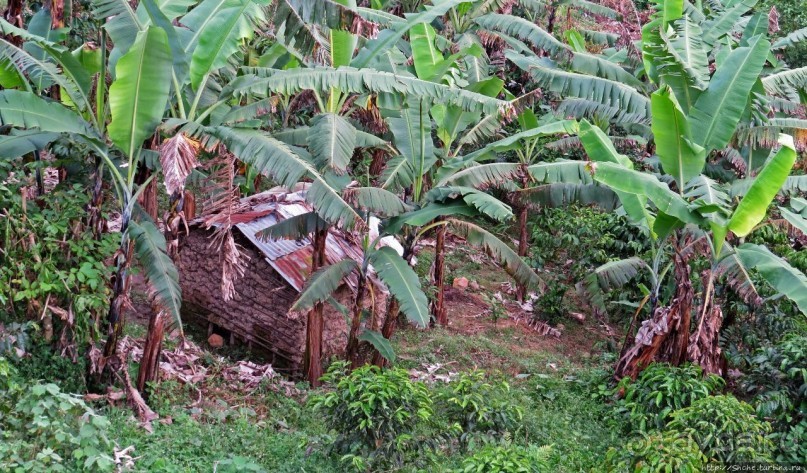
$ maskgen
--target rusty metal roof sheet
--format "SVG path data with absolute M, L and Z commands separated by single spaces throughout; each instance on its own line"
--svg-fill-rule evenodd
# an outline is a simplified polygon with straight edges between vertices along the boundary
M 287 218 L 313 211 L 309 204 L 305 203 L 300 193 L 281 195 L 274 193 L 263 193 L 241 200 L 250 204 L 250 209 L 243 214 L 256 215 L 256 218 L 235 225 L 265 257 L 267 262 L 297 291 L 301 291 L 306 280 L 310 274 L 313 251 L 310 239 L 306 238 L 299 240 L 263 240 L 257 237 L 257 233 Z M 348 235 L 332 228 L 326 239 L 326 261 L 331 264 L 350 258 L 360 263 L 363 257 L 361 247 Z M 347 280 L 350 287 L 355 288 L 357 276 L 354 275 Z

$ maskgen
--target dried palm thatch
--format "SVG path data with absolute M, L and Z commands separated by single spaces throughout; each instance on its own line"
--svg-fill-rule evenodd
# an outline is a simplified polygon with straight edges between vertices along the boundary
M 718 337 L 723 321 L 723 317 L 722 310 L 719 303 L 715 303 L 713 298 L 712 298 L 701 316 L 697 329 L 690 337 L 687 354 L 688 360 L 702 367 L 705 372 L 720 375 L 723 373 L 722 352 L 718 342 Z
M 199 165 L 197 157 L 200 146 L 199 142 L 188 137 L 183 133 L 179 133 L 174 136 L 163 143 L 159 148 L 160 161 L 164 176 L 164 184 L 169 195 L 173 195 L 179 192 L 184 191 L 186 178 L 189 176 L 193 169 Z
M 220 145 L 218 145 L 219 158 L 212 162 L 211 166 L 218 166 L 217 170 L 211 174 L 208 180 L 209 184 L 205 191 L 210 197 L 205 204 L 204 208 L 203 223 L 207 229 L 215 227 L 211 240 L 210 247 L 215 248 L 220 257 L 222 276 L 222 296 L 225 301 L 231 300 L 235 294 L 235 281 L 244 275 L 246 268 L 246 262 L 242 252 L 243 248 L 236 243 L 232 235 L 233 215 L 246 210 L 245 204 L 241 202 L 239 189 L 234 185 L 235 169 L 235 157 Z

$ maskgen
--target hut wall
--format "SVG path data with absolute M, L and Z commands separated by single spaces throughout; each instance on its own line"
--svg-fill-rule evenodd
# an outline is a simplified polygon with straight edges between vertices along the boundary
M 267 263 L 265 259 L 237 229 L 232 230 L 237 241 L 243 248 L 243 256 L 249 258 L 244 276 L 235 282 L 236 294 L 232 300 L 225 302 L 221 294 L 221 268 L 218 251 L 209 247 L 211 232 L 193 226 L 189 234 L 184 239 L 181 247 L 179 267 L 185 317 L 200 317 L 236 334 L 238 338 L 264 348 L 277 355 L 275 365 L 293 370 L 301 370 L 305 346 L 306 320 L 305 316 L 294 319 L 287 317 L 288 310 L 299 294 Z M 330 305 L 326 303 L 323 342 L 323 354 L 327 357 L 341 354 L 344 350 L 347 336 L 347 325 L 345 316 Z M 352 294 L 347 286 L 342 286 L 335 295 L 335 299 L 344 305 L 349 306 Z M 376 292 L 376 311 L 383 312 L 386 299 Z M 369 297 L 364 304 L 369 308 L 370 302 Z

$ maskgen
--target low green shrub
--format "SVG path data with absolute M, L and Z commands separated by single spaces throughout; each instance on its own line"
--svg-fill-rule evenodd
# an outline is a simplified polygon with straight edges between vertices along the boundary
M 112 449 L 108 434 L 110 424 L 106 417 L 97 415 L 79 396 L 62 392 L 58 386 L 50 383 L 25 386 L 17 380 L 13 369 L 4 358 L 0 358 L 0 471 L 27 471 L 40 472 L 85 471 L 97 472 L 112 471 L 116 464 L 109 454 Z
M 343 461 L 353 464 L 357 469 L 378 468 L 387 465 L 403 465 L 410 454 L 434 445 L 436 438 L 429 440 L 417 436 L 419 429 L 430 422 L 434 414 L 432 397 L 425 383 L 412 381 L 407 371 L 400 369 L 390 369 L 382 370 L 375 366 L 364 366 L 348 373 L 346 363 L 340 362 L 331 365 L 323 380 L 330 391 L 312 396 L 308 405 L 323 415 L 325 424 L 338 434 L 332 446 L 333 450 L 342 455 Z
M 634 382 L 625 377 L 616 389 L 624 389 L 624 396 L 619 403 L 619 410 L 626 415 L 632 430 L 643 432 L 650 430 L 663 428 L 669 419 L 672 412 L 688 406 L 697 400 L 705 398 L 716 392 L 724 386 L 723 378 L 713 375 L 704 376 L 700 367 L 692 364 L 685 364 L 679 367 L 674 367 L 667 364 L 653 363 L 644 370 Z
M 477 437 L 486 440 L 498 438 L 506 432 L 511 432 L 517 429 L 523 417 L 523 410 L 518 406 L 513 404 L 510 395 L 510 387 L 505 381 L 491 382 L 485 381 L 485 373 L 478 370 L 460 374 L 457 380 L 452 382 L 446 390 L 439 391 L 435 408 L 440 418 L 445 420 L 451 425 L 457 424 L 461 427 L 460 442 L 465 446 L 470 446 Z
M 776 446 L 775 460 L 782 463 L 797 464 L 804 461 L 807 456 L 807 419 L 803 419 L 798 423 L 781 429 L 769 436 Z
M 219 462 L 215 471 L 219 473 L 263 473 L 268 471 L 256 463 L 253 462 L 249 459 L 241 456 L 230 456 L 230 457 Z
M 629 472 L 638 473 L 673 472 L 680 473 L 698 473 L 703 471 L 707 459 L 699 448 L 697 443 L 688 435 L 677 432 L 664 431 L 643 436 L 630 442 L 623 448 L 611 448 L 607 453 L 601 471 L 619 473 Z
M 548 457 L 551 451 L 550 446 L 527 448 L 507 443 L 501 444 L 489 444 L 480 448 L 471 456 L 464 459 L 461 468 L 455 471 L 459 473 L 536 473 L 549 470 Z
M 797 419 L 807 417 L 807 347 L 807 336 L 793 334 L 786 337 L 775 345 L 758 349 L 749 361 L 750 368 L 740 384 L 746 393 L 753 395 L 757 414 L 761 417 L 774 419 L 783 424 L 788 424 Z
M 671 420 L 667 425 L 667 430 L 673 433 L 691 436 L 709 459 L 725 463 L 730 462 L 747 462 L 768 461 L 772 460 L 773 445 L 768 436 L 772 430 L 770 424 L 760 420 L 755 416 L 753 407 L 728 395 L 717 395 L 697 400 L 690 406 L 675 412 L 671 415 Z
M 565 301 L 566 294 L 570 287 L 563 283 L 551 279 L 546 282 L 547 286 L 543 294 L 535 303 L 535 317 L 554 326 L 559 323 L 567 317 L 570 310 L 570 304 Z
M 76 362 L 62 355 L 43 339 L 31 336 L 32 342 L 27 347 L 27 351 L 25 357 L 11 359 L 21 379 L 32 380 L 42 379 L 58 385 L 63 392 L 87 392 L 87 386 L 86 377 L 88 361 L 85 357 L 77 358 Z

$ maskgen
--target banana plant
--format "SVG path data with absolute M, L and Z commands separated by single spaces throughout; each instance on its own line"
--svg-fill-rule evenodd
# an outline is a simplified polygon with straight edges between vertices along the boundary
M 399 156 L 388 162 L 381 180 L 381 188 L 397 193 L 403 192 L 406 197 L 405 201 L 413 210 L 387 220 L 383 227 L 383 234 L 397 236 L 404 240 L 404 253 L 411 254 L 419 239 L 432 230 L 444 228 L 448 231 L 465 238 L 470 245 L 482 248 L 504 267 L 519 282 L 535 288 L 542 286 L 541 280 L 527 264 L 506 244 L 480 226 L 470 222 L 468 218 L 489 218 L 502 221 L 512 218 L 511 208 L 483 191 L 467 186 L 447 184 L 450 174 L 440 178 L 441 173 L 450 169 L 447 165 L 439 166 L 432 137 L 433 123 L 429 114 L 430 105 L 421 100 L 415 101 L 411 99 L 398 117 L 388 117 L 388 121 Z M 436 322 L 446 323 L 445 319 Z
M 743 121 L 754 115 L 764 66 L 769 60 L 770 44 L 760 28 L 746 27 L 739 46 L 715 58 L 715 73 L 709 76 L 704 44 L 714 44 L 732 30 L 730 19 L 743 14 L 750 6 L 742 3 L 704 23 L 705 34 L 694 25 L 698 12 L 685 14 L 682 2 L 668 1 L 663 3 L 644 32 L 644 62 L 646 72 L 658 89 L 650 95 L 651 129 L 655 142 L 660 174 L 636 170 L 630 159 L 617 153 L 612 143 L 603 132 L 586 121 L 581 122 L 580 138 L 592 162 L 590 166 L 594 179 L 614 189 L 630 219 L 647 228 L 653 240 L 653 265 L 635 262 L 610 263 L 591 276 L 590 286 L 608 289 L 615 283 L 625 282 L 643 268 L 648 269 L 653 282 L 651 316 L 638 330 L 635 345 L 624 348 L 617 366 L 617 376 L 636 376 L 651 360 L 660 359 L 676 363 L 686 360 L 701 364 L 707 371 L 720 373 L 720 349 L 717 342 L 722 323 L 722 312 L 715 300 L 715 286 L 719 277 L 725 275 L 729 286 L 742 287 L 747 295 L 751 286 L 749 262 L 759 263 L 765 270 L 758 273 L 777 290 L 794 301 L 801 311 L 805 311 L 804 297 L 794 288 L 806 289 L 804 276 L 768 251 L 744 243 L 735 247 L 726 241 L 730 233 L 739 238 L 745 237 L 765 218 L 768 206 L 786 183 L 796 158 L 795 143 L 790 135 L 780 135 L 778 145 L 757 175 L 750 179 L 740 203 L 733 209 L 728 186 L 712 180 L 705 173 L 709 157 L 725 149 L 734 141 Z M 707 254 L 712 264 L 700 298 L 700 305 L 694 332 L 690 336 L 690 312 L 694 297 L 689 275 L 688 258 L 698 250 Z M 675 269 L 676 291 L 668 307 L 656 307 L 663 276 L 670 267 Z M 667 268 L 659 271 L 667 243 L 672 252 Z M 701 235 L 688 243 L 680 230 L 685 227 Z M 686 47 L 687 56 L 680 56 L 681 47 Z
M 47 144 L 62 135 L 68 135 L 85 145 L 101 164 L 96 172 L 109 174 L 114 186 L 121 212 L 121 245 L 116 257 L 117 269 L 114 280 L 114 294 L 108 315 L 108 339 L 104 352 L 107 357 L 115 353 L 116 342 L 123 323 L 122 310 L 128 295 L 129 276 L 128 269 L 135 256 L 145 268 L 155 304 L 179 325 L 181 296 L 175 267 L 161 257 L 166 251 L 165 239 L 151 220 L 142 216 L 134 220 L 137 199 L 148 183 L 136 184 L 135 174 L 144 153 L 144 143 L 155 131 L 165 112 L 169 97 L 172 62 L 167 36 L 157 27 L 146 28 L 134 35 L 126 51 L 121 53 L 114 70 L 115 78 L 108 89 L 99 85 L 94 98 L 91 94 L 92 73 L 65 48 L 47 39 L 0 21 L 0 28 L 4 34 L 19 38 L 36 47 L 34 55 L 3 40 L 1 54 L 24 80 L 20 90 L 3 90 L 0 94 L 0 123 L 35 130 L 50 138 Z M 39 87 L 59 88 L 63 98 L 62 103 L 41 98 Z M 104 59 L 102 66 L 96 73 L 98 83 L 104 83 L 112 71 Z
M 444 182 L 448 184 L 471 186 L 476 188 L 499 187 L 507 191 L 511 204 L 518 209 L 519 256 L 525 257 L 529 249 L 529 237 L 527 233 L 527 222 L 530 211 L 545 206 L 559 206 L 574 202 L 596 204 L 606 210 L 613 210 L 616 203 L 615 195 L 611 190 L 594 182 L 585 170 L 585 162 L 560 160 L 553 162 L 542 162 L 542 144 L 546 137 L 554 135 L 578 135 L 578 124 L 574 121 L 554 119 L 551 115 L 543 116 L 540 122 L 531 108 L 525 108 L 517 117 L 517 132 L 507 137 L 488 144 L 478 150 L 458 158 L 456 166 L 462 168 Z M 516 162 L 498 162 L 484 163 L 512 151 Z M 521 301 L 526 297 L 526 286 L 518 284 L 517 295 Z
M 390 303 L 398 306 L 401 312 L 418 327 L 425 328 L 429 319 L 427 299 L 417 275 L 403 256 L 392 248 L 380 244 L 381 237 L 377 235 L 371 241 L 371 233 L 367 233 L 362 238 L 363 257 L 361 263 L 350 259 L 329 265 L 312 274 L 306 283 L 300 295 L 291 308 L 291 313 L 300 313 L 309 311 L 316 305 L 331 300 L 333 294 L 340 285 L 352 278 L 356 278 L 356 290 L 349 311 L 351 321 L 345 355 L 353 367 L 359 366 L 362 361 L 359 357 L 359 341 L 366 341 L 388 361 L 394 361 L 394 352 L 389 341 L 391 333 L 385 334 L 378 330 L 377 310 L 374 306 L 365 307 L 365 299 L 369 292 L 371 302 L 376 300 L 375 291 L 381 289 L 373 283 L 375 275 L 383 283 L 393 299 Z M 368 309 L 371 313 L 370 320 L 362 330 L 362 319 Z M 391 327 L 390 321 L 384 321 L 384 327 Z
M 652 138 L 650 127 L 651 112 L 650 96 L 662 82 L 672 88 L 682 109 L 685 113 L 713 79 L 709 72 L 709 60 L 721 66 L 735 48 L 748 46 L 753 36 L 766 31 L 763 14 L 748 15 L 756 2 L 735 2 L 725 9 L 717 2 L 710 3 L 703 12 L 681 0 L 667 0 L 658 6 L 651 22 L 644 26 L 641 47 L 641 62 L 636 63 L 626 49 L 606 48 L 602 54 L 594 55 L 559 40 L 540 27 L 526 20 L 510 18 L 506 15 L 487 15 L 476 20 L 482 28 L 508 43 L 507 58 L 530 75 L 538 85 L 561 95 L 563 99 L 556 112 L 565 117 L 604 119 L 628 132 Z M 779 133 L 795 135 L 797 149 L 804 149 L 807 144 L 802 137 L 807 125 L 794 111 L 799 109 L 805 84 L 804 68 L 790 69 L 772 56 L 773 47 L 767 42 L 766 57 L 772 58 L 771 67 L 757 75 L 752 99 L 739 105 L 743 110 L 739 126 L 734 127 L 730 139 L 724 146 L 727 152 L 719 154 L 743 177 L 752 174 L 762 163 L 765 154 L 755 149 L 775 147 Z M 714 179 L 720 168 L 711 164 L 707 170 Z M 550 59 L 535 55 L 535 49 L 545 51 Z
M 702 175 L 693 177 L 684 197 L 673 191 L 655 175 L 641 172 L 614 162 L 594 160 L 591 164 L 594 179 L 613 188 L 617 192 L 640 198 L 654 207 L 645 207 L 647 223 L 657 237 L 665 237 L 676 228 L 689 224 L 698 228 L 704 233 L 697 241 L 705 247 L 712 263 L 701 300 L 700 316 L 696 330 L 690 338 L 688 322 L 675 330 L 687 337 L 687 341 L 680 337 L 679 350 L 687 353 L 689 360 L 703 365 L 708 371 L 719 372 L 719 348 L 708 345 L 716 342 L 722 316 L 714 300 L 716 278 L 731 271 L 736 279 L 728 281 L 729 286 L 752 285 L 749 274 L 759 264 L 759 275 L 777 290 L 795 302 L 800 310 L 806 314 L 807 277 L 762 246 L 743 243 L 735 247 L 725 242 L 729 232 L 740 238 L 746 236 L 764 219 L 769 205 L 784 183 L 795 160 L 796 152 L 788 135 L 782 135 L 780 149 L 770 158 L 754 181 L 749 191 L 735 208 L 731 210 L 726 188 Z M 618 366 L 618 375 L 634 376 L 644 367 L 637 365 L 637 361 L 648 362 L 655 358 L 669 332 L 659 329 L 647 344 L 645 339 L 623 355 Z M 679 319 L 669 320 L 665 316 L 671 312 L 655 312 L 653 321 L 645 327 L 651 333 L 660 326 L 675 327 Z M 593 159 L 594 140 L 604 141 L 604 134 L 594 131 L 594 136 L 581 136 Z M 687 313 L 689 308 L 683 308 L 675 313 Z
M 635 376 L 649 362 L 658 356 L 670 356 L 680 363 L 684 352 L 689 360 L 700 364 L 709 371 L 720 372 L 719 348 L 715 346 L 722 319 L 720 308 L 714 301 L 716 277 L 735 267 L 734 274 L 743 276 L 741 284 L 747 284 L 751 267 L 747 263 L 765 261 L 769 266 L 759 274 L 776 289 L 792 299 L 803 312 L 807 307 L 803 296 L 807 281 L 802 274 L 763 248 L 748 244 L 733 247 L 725 242 L 729 231 L 738 237 L 745 237 L 764 219 L 769 205 L 786 180 L 796 158 L 793 142 L 789 136 L 782 134 L 780 148 L 767 162 L 737 207 L 732 210 L 725 187 L 701 174 L 703 159 L 699 155 L 707 149 L 697 143 L 709 144 L 705 134 L 697 138 L 688 126 L 693 120 L 674 106 L 669 108 L 671 91 L 661 89 L 653 98 L 664 98 L 664 105 L 654 109 L 654 123 L 667 125 L 678 116 L 680 127 L 669 130 L 678 135 L 676 140 L 658 140 L 657 151 L 662 162 L 674 156 L 678 166 L 668 162 L 664 169 L 666 174 L 674 179 L 684 178 L 687 183 L 678 194 L 655 175 L 635 170 L 630 162 L 617 155 L 602 131 L 584 122 L 581 126 L 581 138 L 592 160 L 591 167 L 594 179 L 617 191 L 628 212 L 630 208 L 629 200 L 640 200 L 634 210 L 652 232 L 660 246 L 673 231 L 686 225 L 696 226 L 704 233 L 699 242 L 705 242 L 712 264 L 701 300 L 700 315 L 695 333 L 689 336 L 688 303 L 686 297 L 678 297 L 671 302 L 676 309 L 654 311 L 653 319 L 640 328 L 636 345 L 623 353 L 617 368 L 617 376 Z M 674 336 L 673 350 L 679 354 L 658 353 L 669 336 Z M 713 119 L 731 122 L 730 113 Z M 695 147 L 695 153 L 684 153 L 683 147 Z M 646 332 L 652 334 L 648 340 L 640 335 Z M 680 259 L 683 250 L 678 250 L 675 256 Z M 654 289 L 657 298 L 659 280 Z M 770 265 L 779 265 L 774 272 Z

